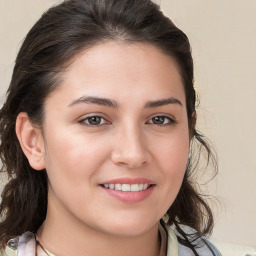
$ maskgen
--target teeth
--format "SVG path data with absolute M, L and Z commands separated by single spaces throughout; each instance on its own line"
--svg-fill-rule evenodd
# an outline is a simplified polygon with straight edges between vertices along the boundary
M 122 190 L 122 185 L 121 184 L 117 184 L 113 185 L 115 184 L 109 184 L 114 186 L 114 188 L 112 189 L 118 190 Z M 112 186 L 111 185 L 111 187 L 112 187 Z
M 139 191 L 139 185 L 137 184 L 132 184 L 130 187 L 130 191 Z
M 136 192 L 140 191 L 145 190 L 151 185 L 147 184 L 104 184 L 104 187 L 109 189 L 122 191 L 127 192 Z
M 131 187 L 130 184 L 122 184 L 122 191 L 131 191 Z
M 144 186 L 144 184 L 139 184 L 138 188 L 140 191 L 143 190 Z
M 114 189 L 115 185 L 113 184 L 109 184 L 109 188 L 112 189 Z

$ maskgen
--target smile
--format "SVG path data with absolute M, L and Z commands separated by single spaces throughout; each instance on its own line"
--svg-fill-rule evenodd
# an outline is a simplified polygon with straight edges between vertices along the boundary
M 103 184 L 104 187 L 108 189 L 121 191 L 126 192 L 136 192 L 143 191 L 149 188 L 150 186 L 150 184 L 145 184 L 142 183 L 138 184 Z
M 137 203 L 143 201 L 150 196 L 155 189 L 156 185 L 157 184 L 153 181 L 149 179 L 140 177 L 133 178 L 127 177 L 121 177 L 123 178 L 118 178 L 106 181 L 100 183 L 100 186 L 106 194 L 120 201 L 127 203 Z

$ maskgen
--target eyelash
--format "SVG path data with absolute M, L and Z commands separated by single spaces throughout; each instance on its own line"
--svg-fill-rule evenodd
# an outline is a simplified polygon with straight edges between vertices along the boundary
M 152 117 L 148 122 L 147 120 L 146 124 L 152 124 L 160 127 L 167 126 L 171 126 L 177 124 L 177 122 L 174 117 L 172 117 L 164 115 L 159 115 Z M 99 127 L 104 125 L 108 125 L 109 123 L 104 117 L 96 115 L 92 116 L 90 116 L 83 119 L 79 121 L 79 123 L 85 126 L 92 127 Z M 99 124 L 95 124 L 85 123 L 89 120 L 93 118 L 98 118 L 100 119 L 100 123 Z M 162 124 L 154 124 L 152 120 L 157 118 L 164 118 L 164 123 Z M 104 120 L 106 121 L 103 123 L 101 123 L 103 119 Z M 166 122 L 167 119 L 167 124 Z
M 156 118 L 164 118 L 164 123 L 162 124 L 156 124 L 151 122 L 151 124 L 156 125 L 161 127 L 164 126 L 171 126 L 176 124 L 177 122 L 175 118 L 173 117 L 168 116 L 164 115 L 159 115 L 152 117 L 150 120 L 150 121 Z M 165 123 L 166 121 L 167 119 L 167 123 Z M 147 124 L 149 122 L 148 120 Z
M 96 115 L 92 116 L 90 116 L 83 119 L 78 122 L 85 126 L 94 127 L 99 127 L 107 124 L 108 123 L 106 119 L 104 117 Z M 85 122 L 89 120 L 93 118 L 99 118 L 102 120 L 100 121 L 105 120 L 106 122 L 102 124 L 101 125 L 101 121 L 100 124 L 93 124 L 87 123 Z

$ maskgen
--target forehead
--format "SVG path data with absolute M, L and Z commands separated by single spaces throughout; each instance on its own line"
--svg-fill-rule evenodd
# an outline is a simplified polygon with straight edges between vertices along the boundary
M 174 96 L 179 97 L 181 101 L 185 100 L 184 89 L 178 66 L 175 60 L 158 48 L 150 44 L 138 43 L 109 42 L 97 45 L 81 52 L 73 59 L 68 69 L 64 72 L 62 82 L 56 92 L 60 93 L 65 91 L 67 97 L 71 97 L 75 98 L 85 94 L 96 96 L 98 95 L 111 98 L 116 97 L 121 100 L 126 97 L 136 100 L 137 96 L 143 100 L 143 96 L 147 100 L 152 100 L 152 97 L 161 98 L 166 98 L 166 96 Z

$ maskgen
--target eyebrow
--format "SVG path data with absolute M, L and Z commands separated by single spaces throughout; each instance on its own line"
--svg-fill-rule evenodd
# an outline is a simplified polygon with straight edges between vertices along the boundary
M 182 108 L 182 104 L 181 101 L 175 98 L 171 97 L 170 98 L 157 100 L 153 101 L 150 101 L 145 104 L 145 108 L 153 108 L 162 106 L 172 104 L 177 104 L 181 106 Z
M 99 105 L 106 106 L 114 108 L 118 108 L 119 106 L 117 102 L 116 101 L 105 98 L 94 97 L 88 96 L 83 96 L 73 101 L 69 106 L 70 107 L 74 105 L 81 104 L 79 103 L 95 104 Z
M 118 108 L 119 106 L 119 104 L 115 101 L 110 99 L 97 97 L 89 96 L 83 96 L 79 98 L 71 102 L 72 103 L 67 106 L 70 107 L 71 107 L 75 105 L 83 103 L 90 104 L 95 104 L 103 106 L 105 106 L 113 108 Z M 171 97 L 170 98 L 151 101 L 147 102 L 144 106 L 144 108 L 153 108 L 171 104 L 177 104 L 181 106 L 183 106 L 182 105 L 181 101 L 175 98 Z

